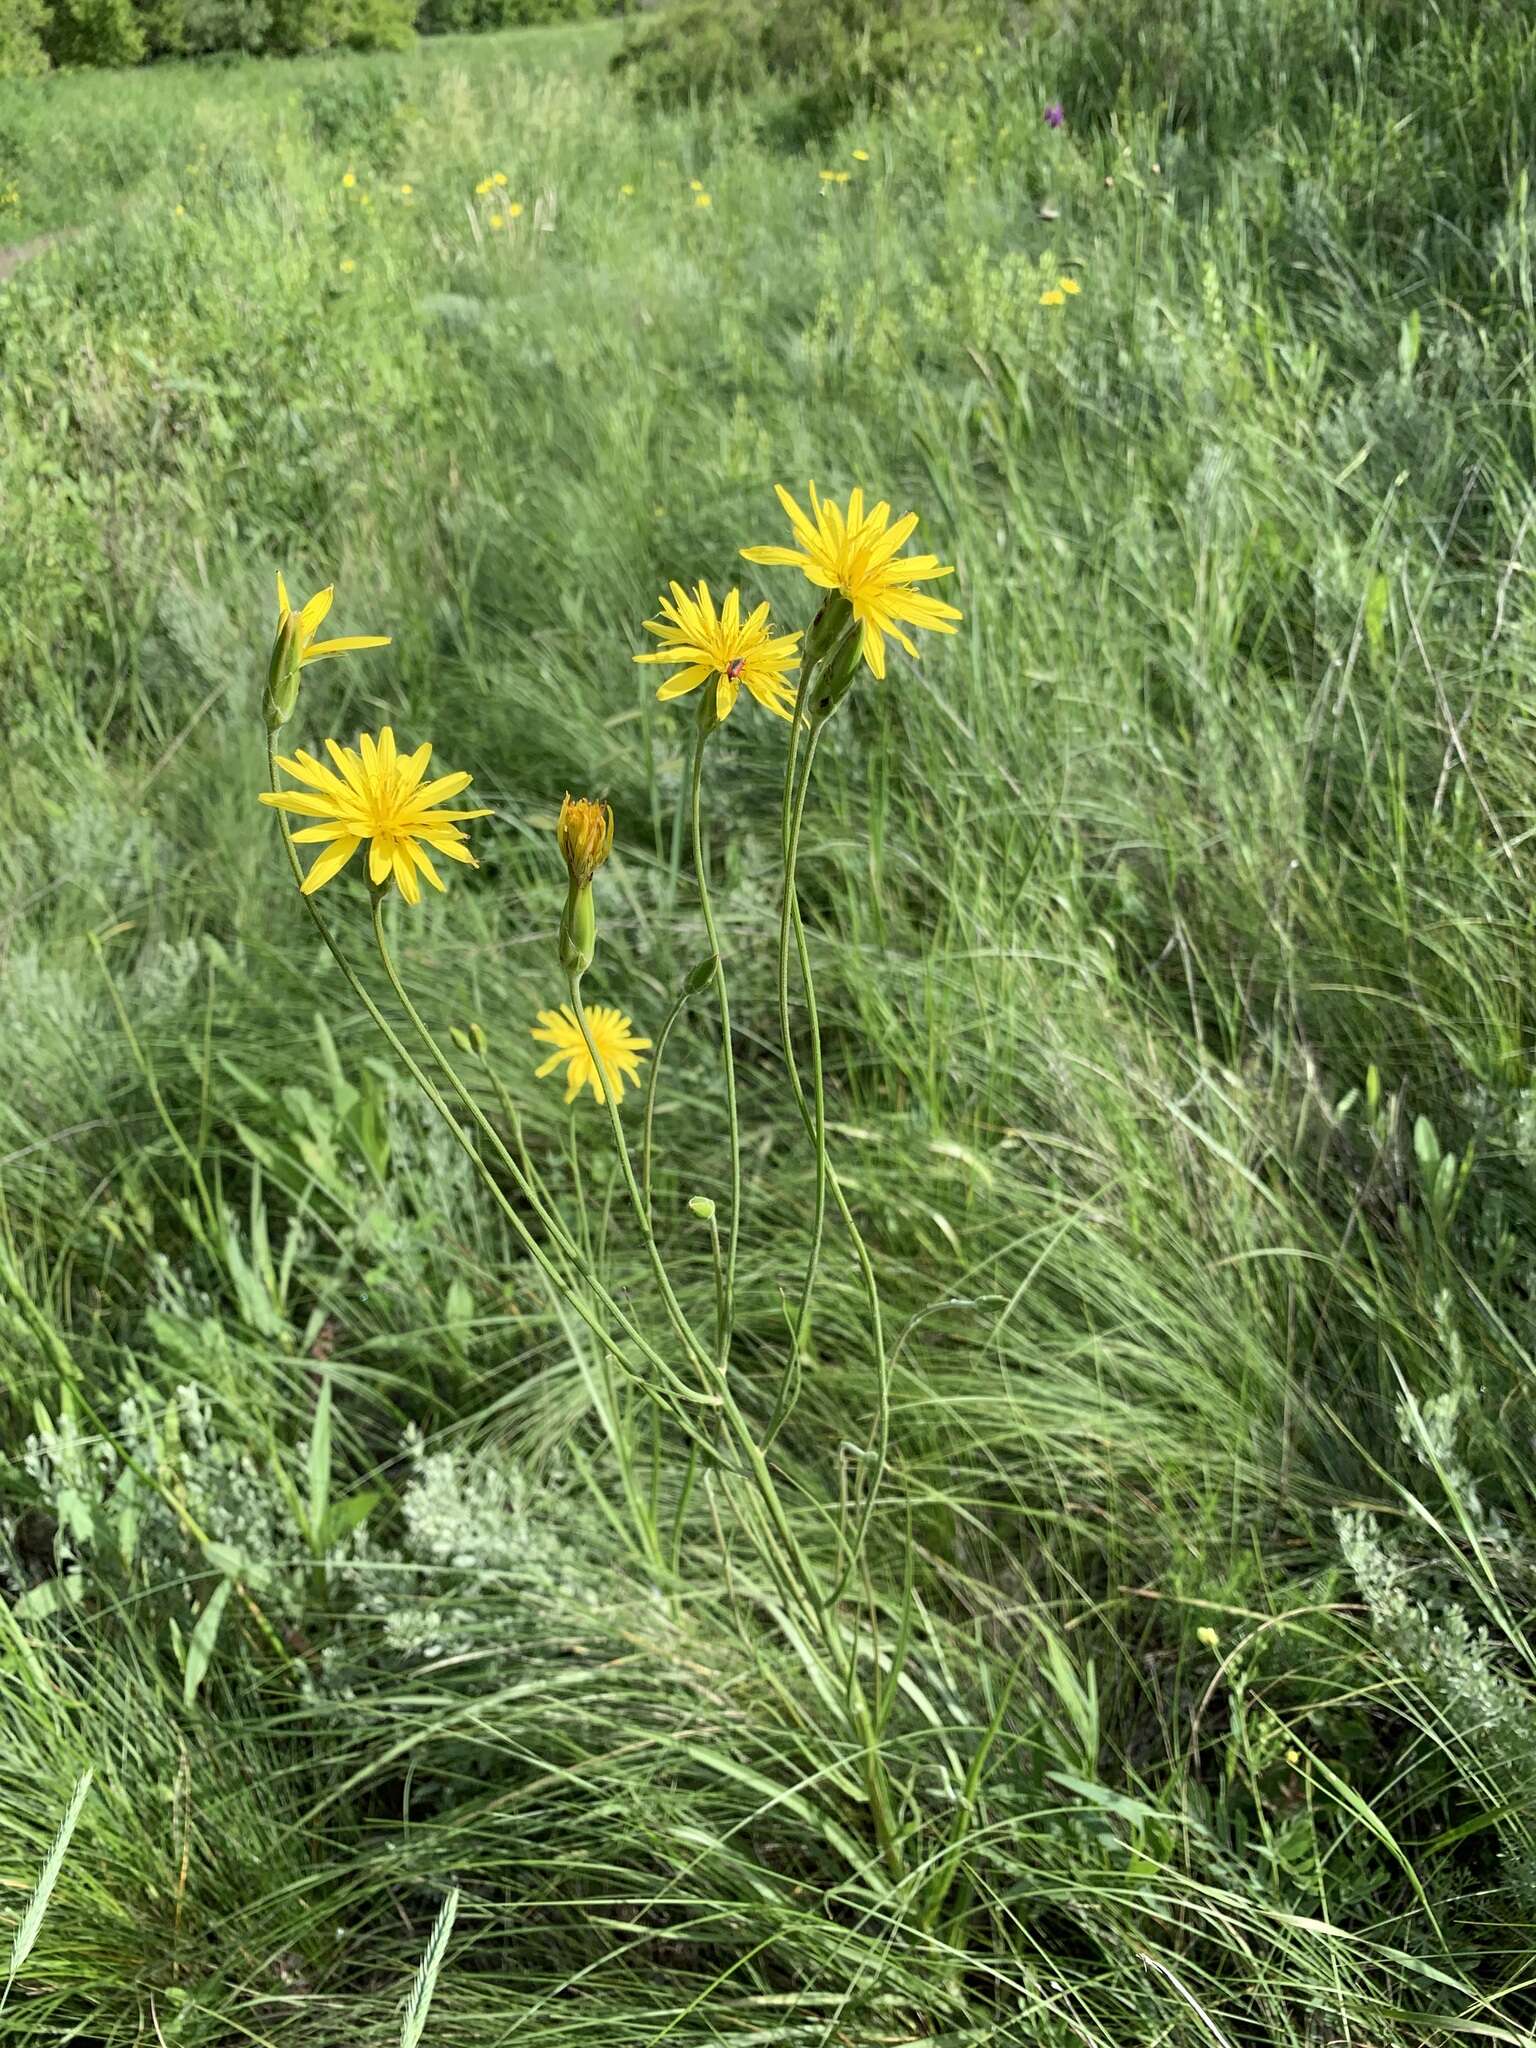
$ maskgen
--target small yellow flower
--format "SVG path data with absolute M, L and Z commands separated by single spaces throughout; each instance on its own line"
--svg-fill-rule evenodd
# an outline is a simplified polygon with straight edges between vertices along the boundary
M 697 208 L 709 208 L 712 204 L 712 199 L 710 193 L 701 191 L 695 195 L 694 203 Z
M 178 203 L 173 210 L 173 217 L 178 219 L 186 217 L 186 209 L 184 205 Z
M 867 150 L 857 148 L 852 151 L 853 159 L 861 163 L 867 162 L 871 159 Z
M 496 172 L 492 177 L 491 181 L 495 186 L 505 188 L 508 182 L 507 175 L 501 172 Z
M 392 729 L 385 726 L 378 736 L 360 733 L 358 752 L 329 738 L 324 742 L 339 774 L 302 749 L 277 763 L 288 775 L 307 786 L 306 791 L 260 792 L 260 802 L 319 821 L 293 834 L 296 843 L 325 845 L 303 880 L 302 893 L 311 895 L 343 869 L 366 839 L 369 843 L 369 879 L 377 887 L 392 880 L 410 905 L 420 902 L 420 877 L 442 892 L 444 885 L 427 851 L 475 867 L 459 821 L 491 815 L 485 808 L 449 811 L 434 808 L 469 785 L 469 773 L 450 774 L 422 783 L 433 748 L 426 742 L 409 755 L 399 756 Z
M 951 606 L 909 586 L 954 572 L 932 555 L 898 557 L 897 552 L 917 526 L 917 515 L 911 512 L 890 525 L 891 505 L 882 500 L 866 512 L 862 489 L 852 491 L 846 513 L 834 501 L 819 499 L 813 482 L 809 489 L 813 517 L 808 517 L 782 485 L 775 488 L 799 547 L 766 546 L 741 549 L 744 558 L 759 565 L 797 567 L 818 589 L 843 592 L 861 628 L 864 660 L 878 679 L 886 674 L 885 636 L 889 635 L 913 657 L 918 653 L 902 624 L 952 634 L 962 614 Z
M 640 1054 L 651 1048 L 652 1040 L 634 1035 L 632 1020 L 612 1006 L 584 1005 L 585 1016 L 601 1068 L 601 1074 L 595 1068 L 574 1009 L 568 1003 L 558 1009 L 538 1012 L 538 1027 L 531 1030 L 534 1040 L 554 1046 L 555 1050 L 536 1070 L 536 1078 L 543 1078 L 566 1067 L 566 1104 L 574 1102 L 584 1086 L 589 1084 L 599 1105 L 605 1101 L 605 1085 L 616 1105 L 623 1100 L 625 1081 L 639 1086 Z
M 1080 283 L 1074 278 L 1067 276 L 1060 276 L 1057 281 L 1059 290 L 1067 296 L 1076 296 L 1080 294 L 1081 288 Z
M 632 198 L 635 194 L 635 188 L 633 184 L 625 183 L 619 188 L 621 197 Z
M 506 209 L 507 217 L 511 220 L 516 220 L 522 216 L 524 209 L 522 202 L 511 202 Z
M 488 223 L 489 228 L 493 231 L 502 230 L 505 224 L 503 217 L 500 213 L 494 213 L 489 216 Z
M 818 173 L 819 179 L 825 183 L 830 183 L 835 181 L 837 174 L 835 170 L 831 169 L 821 169 Z
M 290 616 L 296 617 L 300 666 L 347 652 L 377 648 L 390 644 L 389 636 L 351 636 L 315 644 L 315 636 L 330 611 L 334 596 L 334 586 L 328 586 L 316 593 L 296 614 L 291 607 L 283 575 L 278 571 L 276 581 L 279 609 L 278 634 L 282 633 Z
M 343 175 L 341 181 L 343 189 L 350 190 L 356 186 L 357 181 L 354 171 L 349 168 Z
M 1053 307 L 1059 307 L 1065 304 L 1065 293 L 1056 287 L 1042 292 L 1039 298 L 1039 302 L 1042 306 Z
M 1291 1747 L 1285 1751 L 1285 1763 L 1293 1769 L 1300 1765 L 1301 1757 L 1298 1749 Z
M 1219 1634 L 1215 1628 L 1208 1626 L 1203 1626 L 1196 1631 L 1197 1640 L 1206 1648 L 1214 1650 L 1219 1646 Z
M 476 197 L 486 197 L 493 189 L 493 180 L 488 177 L 478 183 L 474 189 Z
M 412 197 L 414 188 L 412 184 L 408 182 L 403 182 L 398 189 L 402 197 Z
M 587 885 L 597 870 L 607 861 L 613 845 L 614 819 L 611 807 L 602 800 L 574 799 L 566 793 L 556 825 L 557 844 L 565 861 L 571 881 L 579 887 Z
M 340 261 L 339 268 L 342 274 L 352 274 L 356 268 L 355 260 L 349 257 Z
M 702 192 L 705 188 L 701 180 L 695 178 L 690 181 L 690 190 L 696 193 Z
M 691 596 L 674 580 L 670 595 L 659 598 L 662 619 L 645 621 L 645 629 L 664 643 L 661 648 L 635 655 L 637 664 L 671 663 L 677 667 L 656 692 L 664 702 L 685 694 L 716 677 L 715 717 L 722 722 L 733 708 L 742 687 L 765 709 L 786 720 L 791 718 L 796 693 L 786 674 L 798 661 L 799 632 L 775 636 L 769 624 L 769 604 L 763 603 L 743 619 L 739 589 L 729 590 L 718 613 L 706 583 L 701 581 Z

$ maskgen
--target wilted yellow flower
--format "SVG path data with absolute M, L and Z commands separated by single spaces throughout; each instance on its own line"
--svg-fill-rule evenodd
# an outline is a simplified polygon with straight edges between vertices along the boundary
M 1051 288 L 1040 293 L 1039 302 L 1042 306 L 1059 307 L 1065 303 L 1065 294 L 1060 288 Z
M 954 573 L 933 555 L 898 557 L 896 553 L 918 524 L 917 514 L 909 513 L 890 525 L 890 503 L 881 500 L 866 513 L 862 489 L 852 490 L 846 513 L 835 502 L 819 498 L 812 482 L 810 495 L 814 524 L 783 486 L 774 487 L 800 547 L 764 546 L 741 549 L 744 558 L 756 564 L 797 567 L 819 589 L 842 592 L 862 630 L 862 653 L 877 679 L 886 673 L 885 636 L 891 636 L 913 657 L 918 651 L 902 628 L 904 624 L 952 634 L 962 614 L 952 606 L 910 588 L 913 583 Z
M 491 814 L 486 808 L 446 811 L 434 808 L 469 785 L 471 775 L 461 772 L 422 782 L 433 748 L 426 742 L 406 757 L 398 754 L 392 729 L 385 726 L 377 737 L 362 732 L 357 752 L 328 738 L 325 743 L 338 772 L 333 772 L 303 749 L 277 763 L 288 775 L 308 786 L 306 791 L 260 792 L 260 802 L 320 821 L 293 834 L 296 843 L 326 846 L 304 877 L 302 892 L 310 895 L 341 871 L 365 840 L 369 842 L 369 878 L 376 887 L 393 880 L 408 904 L 419 903 L 421 875 L 440 891 L 445 887 L 428 855 L 429 851 L 477 867 L 458 822 Z
M 634 1035 L 631 1019 L 613 1007 L 585 1005 L 585 1016 L 602 1071 L 595 1069 L 575 1011 L 568 1003 L 557 1010 L 542 1010 L 530 1035 L 537 1041 L 555 1046 L 555 1050 L 535 1071 L 540 1079 L 566 1067 L 566 1103 L 574 1102 L 584 1085 L 590 1085 L 598 1103 L 605 1102 L 605 1087 L 616 1104 L 622 1101 L 626 1078 L 632 1085 L 639 1085 L 640 1054 L 651 1047 L 652 1040 Z
M 796 693 L 786 674 L 798 661 L 799 632 L 774 636 L 769 625 L 769 605 L 764 602 L 743 619 L 740 590 L 730 589 L 717 613 L 708 585 L 701 581 L 691 596 L 675 580 L 659 601 L 662 618 L 645 622 L 645 629 L 663 642 L 663 647 L 634 656 L 637 664 L 673 663 L 679 667 L 656 691 L 662 701 L 678 698 L 716 677 L 715 716 L 722 721 L 731 711 L 743 686 L 764 708 L 785 719 L 791 718 Z
M 1058 280 L 1058 289 L 1067 296 L 1078 296 L 1082 288 L 1077 280 L 1068 276 L 1060 276 Z
M 356 186 L 357 180 L 354 172 L 350 168 L 342 175 L 341 184 L 344 189 L 351 190 Z
M 573 799 L 568 792 L 564 797 L 556 828 L 557 841 L 571 880 L 576 886 L 585 886 L 610 855 L 614 837 L 614 816 L 610 805 L 601 800 Z

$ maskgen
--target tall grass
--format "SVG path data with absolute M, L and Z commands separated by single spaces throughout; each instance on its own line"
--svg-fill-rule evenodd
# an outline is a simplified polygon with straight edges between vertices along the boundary
M 1130 15 L 997 54 L 875 121 L 787 155 L 767 106 L 639 120 L 593 66 L 539 68 L 516 37 L 411 56 L 115 80 L 110 172 L 82 79 L 0 99 L 0 162 L 38 226 L 80 228 L 0 286 L 0 637 L 8 775 L 0 795 L 0 1322 L 9 1602 L 0 1605 L 0 1938 L 10 1940 L 82 1771 L 95 1780 L 5 2015 L 11 2040 L 393 2042 L 423 1953 L 439 1961 L 423 2041 L 1419 2043 L 1527 2038 L 1533 1884 L 1532 1096 L 1530 311 L 1532 27 L 1518 10 L 1307 5 L 1173 12 L 1183 35 L 1147 50 Z M 554 811 L 566 787 L 607 788 L 621 820 L 592 992 L 649 1025 L 703 949 L 674 815 L 688 737 L 628 662 L 666 576 L 735 577 L 741 541 L 777 538 L 773 480 L 888 494 L 958 569 L 964 634 L 853 697 L 825 744 L 803 859 L 841 1162 L 891 1308 L 892 1432 L 856 1614 L 901 1831 L 900 1877 L 876 1853 L 837 1714 L 697 1468 L 534 1285 L 507 1233 L 347 1007 L 299 918 L 263 814 L 257 696 L 274 566 L 393 648 L 307 680 L 304 743 L 389 717 L 495 793 L 480 871 L 406 927 L 404 970 L 438 1025 L 484 1023 L 541 1174 L 583 1193 L 610 1289 L 645 1299 L 595 1112 L 533 1081 L 532 1013 L 556 999 Z M 732 976 L 750 1196 L 734 1373 L 766 1423 L 812 1194 L 773 1051 L 777 739 L 737 716 L 716 746 L 709 852 Z M 863 1487 L 875 1402 L 858 1272 L 837 1253 L 775 1461 L 801 1544 L 829 1576 Z M 686 1204 L 713 1184 L 724 1110 L 705 1004 L 675 1033 L 658 1130 L 657 1220 L 690 1306 L 710 1303 L 709 1245 Z M 525 213 L 499 230 L 473 187 L 498 169 Z M 455 1887 L 453 1941 L 428 1941 Z

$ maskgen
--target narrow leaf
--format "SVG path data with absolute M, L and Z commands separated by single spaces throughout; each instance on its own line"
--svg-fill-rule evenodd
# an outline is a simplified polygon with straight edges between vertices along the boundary
M 231 1590 L 231 1580 L 223 1579 L 215 1588 L 197 1621 L 189 1641 L 184 1678 L 184 1705 L 191 1707 L 211 1661 L 223 1615 Z

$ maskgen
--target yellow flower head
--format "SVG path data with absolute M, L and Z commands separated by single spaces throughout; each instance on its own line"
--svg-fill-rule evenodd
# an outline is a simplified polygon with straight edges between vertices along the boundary
M 605 1086 L 616 1104 L 622 1101 L 626 1079 L 638 1087 L 641 1052 L 650 1049 L 652 1040 L 635 1036 L 631 1020 L 614 1007 L 584 1005 L 586 1021 L 600 1064 L 600 1073 L 594 1065 L 574 1009 L 568 1004 L 558 1009 L 538 1012 L 538 1026 L 530 1034 L 537 1041 L 555 1046 L 555 1050 L 535 1071 L 540 1079 L 566 1067 L 566 1103 L 571 1103 L 588 1083 L 600 1105 L 605 1099 Z
M 852 155 L 855 161 L 862 163 L 868 162 L 870 159 L 868 150 L 857 148 L 852 151 Z
M 690 190 L 696 193 L 702 192 L 705 188 L 701 180 L 695 178 L 690 181 Z
M 695 207 L 707 209 L 712 206 L 712 196 L 707 192 L 701 191 L 695 194 L 694 203 Z
M 952 634 L 962 614 L 952 606 L 911 588 L 914 583 L 954 573 L 931 555 L 898 557 L 897 552 L 919 522 L 913 512 L 890 524 L 891 506 L 883 499 L 866 512 L 862 489 L 852 491 L 846 512 L 836 503 L 818 497 L 814 483 L 810 484 L 811 518 L 782 486 L 775 487 L 799 547 L 767 546 L 742 549 L 744 558 L 756 564 L 798 567 L 815 587 L 844 594 L 862 630 L 862 653 L 874 676 L 883 678 L 886 670 L 885 635 L 890 635 L 911 656 L 918 652 L 902 625 Z
M 1204 1647 L 1215 1650 L 1219 1646 L 1220 1638 L 1216 1629 L 1209 1626 L 1203 1626 L 1196 1630 L 1197 1639 Z
M 355 259 L 350 258 L 342 258 L 339 264 L 340 271 L 344 274 L 350 274 L 354 272 L 356 267 Z
M 292 610 L 283 576 L 278 571 L 276 581 L 279 609 L 278 634 L 281 638 L 290 616 L 295 619 L 300 666 L 346 652 L 376 648 L 390 644 L 389 636 L 349 636 L 316 644 L 315 636 L 330 611 L 334 596 L 334 585 L 317 592 L 297 613 Z
M 611 807 L 603 800 L 573 799 L 568 792 L 563 801 L 556 828 L 557 841 L 573 884 L 579 887 L 589 884 L 596 870 L 609 858 L 614 838 L 614 817 Z
M 701 581 L 691 596 L 674 580 L 670 595 L 658 599 L 662 618 L 645 622 L 645 629 L 663 642 L 663 647 L 634 656 L 637 663 L 677 663 L 677 670 L 660 687 L 656 696 L 665 701 L 684 695 L 712 678 L 716 679 L 715 715 L 720 722 L 729 715 L 743 686 L 764 708 L 785 719 L 791 718 L 796 693 L 786 674 L 798 661 L 799 632 L 775 636 L 769 624 L 769 606 L 765 601 L 743 619 L 739 589 L 730 589 L 717 613 L 708 585 Z
M 349 168 L 343 175 L 341 182 L 344 189 L 350 190 L 354 188 L 357 182 L 355 173 Z
M 522 216 L 524 209 L 522 202 L 511 202 L 506 209 L 509 219 L 516 220 Z
M 475 186 L 474 190 L 477 197 L 483 197 L 489 194 L 493 189 L 493 180 L 488 176 Z
M 630 198 L 634 196 L 636 187 L 632 184 L 627 183 L 620 186 L 620 195 L 625 198 Z
M 301 886 L 310 895 L 339 873 L 366 839 L 369 843 L 369 878 L 374 885 L 385 885 L 392 879 L 408 903 L 419 903 L 421 875 L 440 891 L 445 887 L 427 851 L 476 867 L 459 821 L 491 815 L 486 808 L 444 811 L 434 807 L 463 790 L 472 779 L 468 773 L 449 774 L 422 782 L 433 749 L 427 742 L 405 756 L 398 754 L 392 729 L 385 726 L 377 737 L 362 732 L 357 752 L 328 738 L 325 743 L 337 773 L 303 750 L 277 763 L 289 776 L 306 785 L 306 791 L 261 792 L 260 802 L 318 821 L 293 835 L 297 843 L 325 845 Z
M 1065 302 L 1065 292 L 1059 288 L 1051 288 L 1040 293 L 1039 302 L 1042 306 L 1053 307 L 1061 307 Z
M 1080 283 L 1074 278 L 1067 276 L 1060 276 L 1057 282 L 1059 291 L 1068 296 L 1074 296 L 1079 295 L 1081 288 Z
M 506 187 L 508 180 L 507 175 L 501 172 L 493 174 L 491 182 L 498 187 Z
M 504 219 L 500 213 L 493 213 L 489 216 L 488 225 L 492 231 L 498 231 L 504 228 Z
M 401 197 L 412 197 L 414 189 L 412 183 L 404 182 L 399 187 Z

